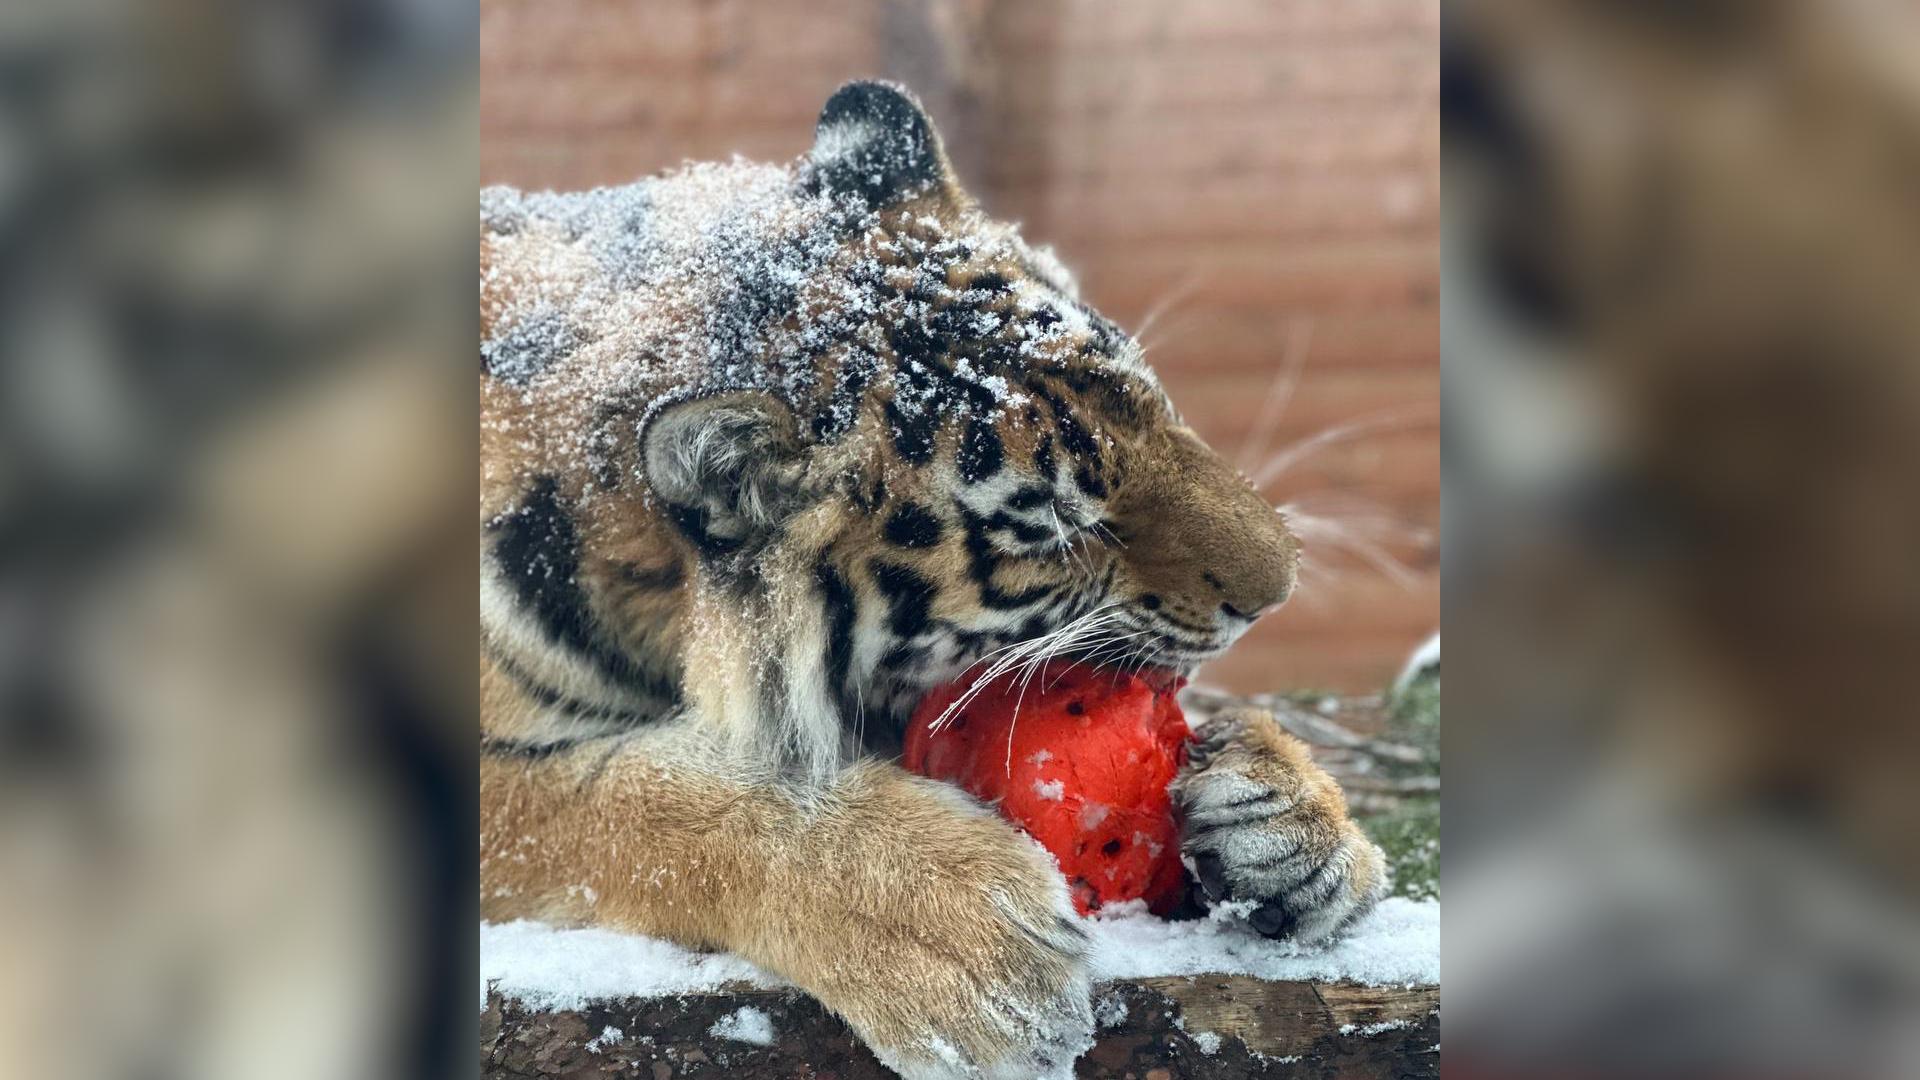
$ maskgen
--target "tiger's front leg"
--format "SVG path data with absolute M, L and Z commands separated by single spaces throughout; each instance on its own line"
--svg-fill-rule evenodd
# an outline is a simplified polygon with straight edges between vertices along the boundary
M 1368 911 L 1386 894 L 1389 883 L 1384 854 L 1348 816 L 1344 796 L 1334 779 L 1312 760 L 1305 744 L 1283 731 L 1270 712 L 1245 707 L 1218 714 L 1193 746 L 1188 765 L 1172 788 L 1182 820 L 1182 852 L 1209 899 L 1252 902 L 1246 918 L 1261 933 L 1311 943 L 1331 939 Z
M 681 752 L 661 752 L 631 741 L 594 743 L 548 758 L 482 757 L 482 915 L 493 920 L 525 917 L 592 924 L 663 937 L 691 947 L 728 949 L 792 981 L 845 1019 L 887 1065 L 909 1078 L 1068 1078 L 1074 1058 L 1092 1043 L 1086 942 L 1056 867 L 1038 846 L 958 790 L 877 763 L 854 766 L 825 788 L 804 790 Z

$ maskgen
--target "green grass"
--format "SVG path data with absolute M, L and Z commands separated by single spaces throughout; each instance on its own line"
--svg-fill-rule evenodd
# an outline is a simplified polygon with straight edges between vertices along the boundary
M 1405 800 L 1396 810 L 1361 818 L 1359 822 L 1386 854 L 1393 878 L 1392 894 L 1415 899 L 1438 898 L 1440 889 L 1439 799 L 1430 797 Z
M 1439 753 L 1441 698 L 1440 680 L 1436 675 L 1416 679 L 1399 695 L 1393 698 L 1389 705 L 1392 738 L 1427 751 L 1437 768 Z
M 1440 801 L 1438 797 L 1405 798 L 1397 809 L 1360 818 L 1360 823 L 1386 854 L 1393 874 L 1393 894 L 1415 899 L 1439 898 L 1440 888 Z M 1390 702 L 1388 738 L 1422 750 L 1427 760 L 1422 766 L 1404 766 L 1398 771 L 1435 773 L 1439 772 L 1441 691 L 1438 675 L 1418 679 Z

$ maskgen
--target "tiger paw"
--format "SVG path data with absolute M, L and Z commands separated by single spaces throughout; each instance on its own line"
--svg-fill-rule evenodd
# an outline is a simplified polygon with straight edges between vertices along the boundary
M 1388 889 L 1385 855 L 1350 818 L 1338 783 L 1312 760 L 1305 745 L 1284 732 L 1269 713 L 1248 708 L 1217 716 L 1194 746 L 1189 764 L 1172 788 L 1181 819 L 1183 857 L 1209 904 L 1233 903 L 1244 909 L 1247 921 L 1260 933 L 1310 944 L 1331 940 L 1376 905 Z
M 896 800 L 893 827 L 868 831 L 851 873 L 817 881 L 820 922 L 804 933 L 806 961 L 795 980 L 846 1019 L 884 1064 L 910 1080 L 1069 1080 L 1074 1060 L 1092 1044 L 1093 1025 L 1087 939 L 1051 855 L 991 812 L 944 785 L 916 778 L 901 783 L 939 806 Z

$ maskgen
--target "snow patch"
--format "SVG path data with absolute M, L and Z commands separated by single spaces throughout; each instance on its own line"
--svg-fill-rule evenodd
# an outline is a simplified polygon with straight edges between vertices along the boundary
M 1036 796 L 1044 800 L 1057 801 L 1062 801 L 1064 797 L 1064 781 L 1056 779 L 1052 781 L 1034 781 L 1032 786 Z
M 479 946 L 481 1000 L 490 984 L 505 996 L 538 1008 L 573 1009 L 592 1001 L 629 996 L 652 997 L 714 990 L 731 983 L 764 988 L 783 988 L 789 984 L 728 953 L 696 953 L 657 939 L 596 928 L 560 929 L 527 920 L 502 924 L 481 924 Z
M 1438 669 L 1441 655 L 1441 642 L 1440 633 L 1436 632 L 1411 654 L 1405 665 L 1393 684 L 1392 693 L 1397 696 L 1405 692 L 1406 688 L 1427 671 Z
M 1404 1029 L 1412 1026 L 1412 1021 L 1405 1019 L 1396 1019 L 1360 1025 L 1349 1023 L 1340 1026 L 1338 1033 L 1344 1036 L 1357 1034 L 1362 1037 L 1372 1037 L 1391 1031 Z
M 1091 967 L 1097 981 L 1169 975 L 1244 974 L 1269 980 L 1344 980 L 1370 985 L 1432 985 L 1440 983 L 1440 902 L 1387 898 L 1342 940 L 1328 947 L 1308 947 L 1262 937 L 1219 908 L 1206 919 L 1170 923 L 1152 916 L 1140 902 L 1111 906 L 1083 924 L 1092 939 Z M 729 985 L 779 989 L 791 985 L 731 954 L 693 952 L 656 939 L 594 928 L 556 929 L 533 921 L 480 926 L 480 999 L 483 1004 L 489 987 L 534 1007 L 572 1009 L 597 1000 L 707 992 Z M 1125 1020 L 1125 1004 L 1113 996 L 1097 1007 L 1116 1024 Z
M 770 1016 L 762 1010 L 748 1006 L 740 1008 L 716 1021 L 709 1029 L 709 1036 L 760 1046 L 771 1046 L 775 1040 L 775 1033 Z
M 1214 973 L 1245 974 L 1268 980 L 1345 980 L 1370 985 L 1428 985 L 1440 982 L 1439 901 L 1388 898 L 1354 926 L 1347 937 L 1325 948 L 1271 940 L 1254 932 L 1230 912 L 1218 908 L 1206 919 L 1172 923 L 1151 916 L 1140 901 L 1109 906 L 1086 924 L 1093 943 L 1092 968 L 1097 980 Z
M 811 160 L 820 165 L 832 165 L 848 159 L 861 152 L 883 134 L 878 126 L 868 121 L 848 119 L 819 130 L 810 153 Z
M 1218 1052 L 1222 1041 L 1221 1036 L 1217 1033 L 1209 1031 L 1192 1033 L 1192 1037 L 1197 1049 L 1204 1055 L 1211 1056 Z

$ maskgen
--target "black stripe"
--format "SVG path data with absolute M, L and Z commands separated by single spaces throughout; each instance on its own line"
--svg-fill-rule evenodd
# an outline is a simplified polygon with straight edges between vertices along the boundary
M 483 754 L 514 757 L 530 760 L 542 760 L 577 747 L 584 740 L 576 738 L 540 743 L 517 740 L 502 739 L 483 735 L 480 740 L 480 749 Z
M 1004 448 L 1001 438 L 991 423 L 976 417 L 970 420 L 966 426 L 957 456 L 957 466 L 963 480 L 969 483 L 977 483 L 985 480 L 1000 472 L 1004 457 Z
M 482 647 L 489 660 L 524 693 L 541 707 L 562 713 L 573 719 L 610 721 L 632 726 L 657 718 L 655 714 L 586 702 L 557 690 L 537 680 L 483 637 Z M 662 715 L 677 703 L 677 694 L 662 680 L 659 684 L 664 692 L 651 694 L 663 702 Z
M 942 340 L 927 326 L 907 321 L 888 331 L 888 343 L 894 353 L 896 370 L 906 379 L 937 373 L 947 373 L 946 356 L 948 351 Z
M 913 670 L 921 667 L 929 654 L 930 649 L 902 643 L 894 646 L 883 656 L 880 665 L 884 669 L 891 671 Z
M 531 612 L 549 639 L 580 654 L 601 673 L 620 686 L 658 696 L 672 697 L 675 689 L 642 671 L 625 655 L 603 641 L 579 580 L 580 546 L 575 524 L 561 501 L 555 478 L 543 475 L 535 481 L 519 506 L 488 522 L 488 530 L 497 536 L 491 553 L 519 604 Z
M 1021 543 L 1032 545 L 1057 540 L 1058 536 L 1055 531 L 1045 526 L 1030 524 L 1011 517 L 1003 511 L 997 511 L 984 521 L 988 530 L 1010 532 Z
M 560 502 L 556 480 L 549 475 L 537 478 L 520 505 L 489 522 L 488 529 L 497 536 L 492 553 L 520 604 L 530 609 L 552 639 L 584 653 L 595 649 L 586 599 L 578 583 L 579 545 L 574 523 Z
M 1053 414 L 1062 449 L 1083 463 L 1097 466 L 1100 460 L 1098 444 L 1065 400 L 1043 385 L 1030 382 L 1028 388 L 1038 397 L 1046 403 Z
M 1009 509 L 1016 511 L 1026 511 L 1040 508 L 1052 502 L 1055 496 L 1054 490 L 1051 486 L 1042 484 L 1032 484 L 1019 487 L 1003 504 Z
M 1044 434 L 1040 440 L 1034 452 L 1034 462 L 1037 473 L 1050 485 L 1056 476 L 1056 463 L 1053 449 L 1054 443 L 1052 434 Z
M 938 594 L 938 585 L 907 566 L 875 559 L 869 566 L 876 584 L 887 599 L 889 606 L 889 629 L 901 641 L 911 641 L 926 629 L 931 617 L 932 602 Z
M 1040 637 L 1064 622 L 1058 618 L 1057 609 L 1046 612 L 1037 613 L 1026 618 L 1012 636 L 1012 640 L 1030 640 Z
M 895 449 L 904 460 L 913 465 L 924 465 L 931 461 L 938 424 L 938 415 L 936 409 L 923 404 L 910 416 L 901 411 L 896 399 L 889 399 L 884 410 Z
M 834 374 L 834 383 L 823 406 L 812 417 L 812 429 L 819 442 L 834 442 L 850 431 L 858 419 L 860 402 L 878 367 L 878 361 L 870 353 L 856 352 L 840 362 Z
M 989 520 L 959 506 L 965 530 L 966 549 L 969 557 L 969 574 L 979 590 L 982 606 L 998 610 L 1025 608 L 1045 598 L 1055 590 L 1053 586 L 1043 585 L 1013 593 L 1003 591 L 994 584 L 993 577 L 999 561 L 989 534 Z
M 1204 639 L 1213 637 L 1216 628 L 1210 625 L 1197 625 L 1171 615 L 1168 611 L 1146 603 L 1146 597 L 1142 597 L 1142 605 L 1155 612 L 1155 617 L 1178 630 L 1199 636 Z
M 1097 499 L 1103 499 L 1107 496 L 1109 489 L 1106 483 L 1093 468 L 1086 465 L 1081 465 L 1076 469 L 1075 476 L 1076 483 L 1085 494 Z
M 994 293 L 998 293 L 1010 291 L 1012 286 L 1005 276 L 996 271 L 989 271 L 976 275 L 966 286 L 970 290 L 978 289 Z
M 853 648 L 853 631 L 857 614 L 857 602 L 853 592 L 837 569 L 823 559 L 816 565 L 816 582 L 821 592 L 828 620 L 828 640 L 825 659 L 830 686 L 836 694 L 844 694 Z
M 885 524 L 885 534 L 888 541 L 897 546 L 907 548 L 924 548 L 936 546 L 941 539 L 943 528 L 939 520 L 925 506 L 909 501 L 898 504 Z

